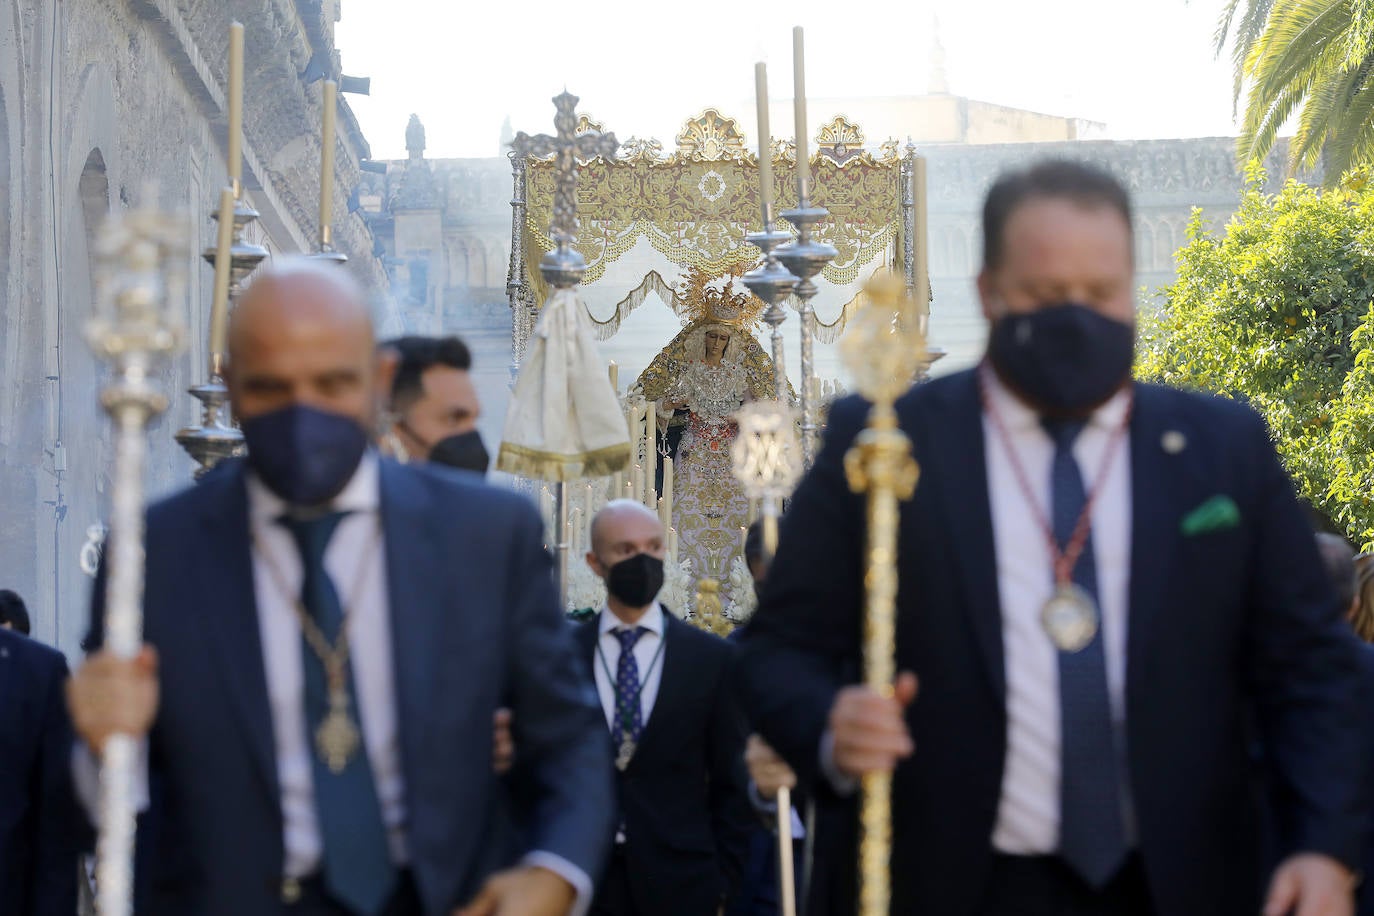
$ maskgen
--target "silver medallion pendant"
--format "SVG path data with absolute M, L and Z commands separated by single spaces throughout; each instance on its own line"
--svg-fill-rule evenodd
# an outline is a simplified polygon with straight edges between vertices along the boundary
M 630 763 L 634 754 L 636 747 L 635 741 L 627 737 L 622 742 L 619 747 L 615 764 L 618 770 L 625 771 Z
M 1098 631 L 1098 611 L 1093 597 L 1081 587 L 1070 582 L 1057 584 L 1053 594 L 1042 608 L 1041 617 L 1042 627 L 1058 649 L 1064 652 L 1075 653 L 1087 647 L 1092 641 Z

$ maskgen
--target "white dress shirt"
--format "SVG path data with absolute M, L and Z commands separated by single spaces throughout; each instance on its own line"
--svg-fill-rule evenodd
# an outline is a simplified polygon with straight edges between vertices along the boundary
M 1060 812 L 1061 720 L 1057 650 L 1041 626 L 1041 610 L 1054 589 L 1053 558 L 1041 520 L 1050 518 L 1050 480 L 1055 446 L 1034 412 L 1003 387 L 990 370 L 983 369 L 989 400 L 1007 434 L 1004 438 L 986 413 L 983 418 L 986 468 L 992 520 L 1006 682 L 1007 745 L 1000 800 L 991 844 L 999 851 L 1022 855 L 1051 854 L 1058 849 Z M 1091 531 L 1110 706 L 1119 735 L 1123 724 L 1131 535 L 1130 434 L 1124 436 L 1108 466 L 1104 468 L 1104 456 L 1124 417 L 1130 400 L 1123 390 L 1096 411 L 1072 447 L 1088 493 L 1094 492 L 1100 474 L 1106 474 L 1092 508 Z M 1008 448 L 1013 449 L 1031 489 L 1032 508 L 1017 478 Z
M 642 724 L 647 726 L 658 694 L 666 648 L 663 643 L 665 623 L 663 608 L 655 601 L 636 625 L 645 629 L 633 649 L 641 684 L 640 703 Z M 604 605 L 599 618 L 598 653 L 593 665 L 597 692 L 609 727 L 614 733 L 616 710 L 615 682 L 621 653 L 621 644 L 614 632 L 627 626 Z
M 409 860 L 405 842 L 406 806 L 396 706 L 384 536 L 380 527 L 378 466 L 375 456 L 368 454 L 333 504 L 337 511 L 347 512 L 330 539 L 323 562 L 348 617 L 351 685 L 394 862 L 403 865 Z M 305 712 L 302 634 L 294 606 L 303 585 L 303 564 L 293 536 L 279 521 L 288 506 L 251 474 L 247 482 L 250 533 L 254 542 L 253 559 L 254 591 L 272 721 L 283 821 L 286 876 L 303 877 L 318 870 L 323 848 L 316 814 L 313 781 L 313 754 Z

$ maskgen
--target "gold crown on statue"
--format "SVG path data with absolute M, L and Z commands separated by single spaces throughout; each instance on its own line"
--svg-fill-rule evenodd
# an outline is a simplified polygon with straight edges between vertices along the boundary
M 705 322 L 748 330 L 757 324 L 767 305 L 748 291 L 738 292 L 734 290 L 734 281 L 745 273 L 749 265 L 741 263 L 728 268 L 724 274 L 715 275 L 697 266 L 690 267 L 678 286 L 678 297 L 682 304 L 680 315 L 690 323 Z

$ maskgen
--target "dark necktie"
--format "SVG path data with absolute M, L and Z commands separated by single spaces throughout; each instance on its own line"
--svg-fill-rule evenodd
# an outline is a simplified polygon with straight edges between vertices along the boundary
M 325 665 L 302 637 L 307 744 L 310 751 L 315 802 L 322 847 L 322 877 L 331 896 L 363 916 L 379 914 L 394 890 L 396 878 L 365 741 L 340 772 L 334 772 L 322 759 L 315 746 L 314 735 L 329 710 L 329 693 Z M 308 519 L 282 518 L 282 524 L 292 533 L 300 551 L 304 571 L 301 602 L 330 645 L 334 644 L 345 614 L 337 591 L 324 566 L 324 554 L 331 536 L 346 513 L 333 513 Z M 351 672 L 348 679 L 349 712 L 362 735 L 362 724 Z
M 1097 632 L 1090 644 L 1076 653 L 1058 652 L 1061 719 L 1061 800 L 1060 855 L 1091 887 L 1102 888 L 1119 869 L 1127 853 L 1119 770 L 1106 673 L 1104 646 L 1094 553 L 1090 536 L 1072 573 L 1074 583 L 1090 594 L 1099 609 Z M 1073 443 L 1086 424 L 1081 421 L 1045 421 L 1043 425 L 1056 444 L 1050 482 L 1054 533 L 1061 550 L 1066 548 L 1087 501 L 1081 471 L 1072 453 Z
M 616 727 L 613 733 L 613 739 L 617 749 L 627 740 L 637 745 L 643 729 L 643 720 L 640 700 L 641 688 L 638 666 L 633 650 L 638 641 L 647 631 L 645 627 L 618 628 L 614 633 L 620 644 L 620 651 L 615 688 L 616 702 Z

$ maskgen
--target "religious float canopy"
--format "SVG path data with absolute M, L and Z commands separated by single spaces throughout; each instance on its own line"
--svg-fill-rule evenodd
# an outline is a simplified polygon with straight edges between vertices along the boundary
M 747 149 L 738 123 L 712 108 L 687 121 L 677 138 L 677 150 L 665 156 L 659 141 L 631 139 L 622 145 L 618 157 L 584 162 L 579 179 L 577 210 L 580 222 L 575 247 L 588 261 L 583 285 L 597 283 L 614 263 L 644 239 L 684 275 L 690 268 L 714 277 L 758 260 L 758 252 L 744 237 L 761 228 L 758 157 Z M 813 203 L 829 209 L 830 217 L 815 228 L 814 237 L 835 247 L 839 255 L 822 270 L 823 278 L 838 287 L 856 283 L 866 271 L 891 264 L 912 284 L 915 270 L 915 204 L 912 180 L 915 147 L 889 140 L 870 152 L 860 128 L 840 115 L 822 125 L 814 140 L 818 152 L 811 158 Z M 554 198 L 555 169 L 552 158 L 513 157 L 515 183 L 512 258 L 508 289 L 514 314 L 515 357 L 521 359 L 537 306 L 545 297 L 537 267 L 540 256 L 555 246 L 548 233 Z M 610 316 L 594 317 L 600 340 L 614 336 L 622 320 L 653 291 L 682 316 L 687 305 L 658 271 L 651 271 L 624 297 Z M 791 140 L 772 141 L 774 197 L 780 211 L 796 205 L 796 152 Z M 847 304 L 835 321 L 817 324 L 817 338 L 829 343 L 838 338 L 851 308 Z M 582 116 L 578 130 L 601 130 L 601 125 Z

